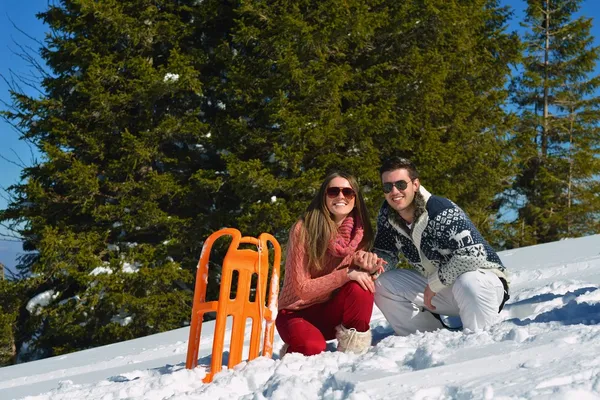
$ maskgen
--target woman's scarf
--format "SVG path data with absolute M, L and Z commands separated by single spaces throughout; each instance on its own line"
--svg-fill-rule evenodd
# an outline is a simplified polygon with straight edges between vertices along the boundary
M 359 221 L 357 224 L 354 217 L 354 213 L 347 216 L 339 227 L 336 236 L 331 239 L 328 246 L 328 253 L 336 257 L 344 257 L 355 252 L 363 238 L 364 230 L 362 225 Z

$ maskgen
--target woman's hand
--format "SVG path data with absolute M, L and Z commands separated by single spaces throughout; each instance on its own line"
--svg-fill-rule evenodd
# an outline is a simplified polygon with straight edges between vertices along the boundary
M 374 294 L 375 290 L 375 286 L 373 280 L 371 276 L 368 272 L 350 267 L 348 270 L 348 277 L 352 280 L 356 281 L 364 290 L 367 290 Z
M 375 253 L 358 250 L 354 255 L 353 260 L 353 264 L 359 268 L 368 272 L 373 275 L 382 273 L 384 270 L 384 265 L 388 263 L 383 259 L 378 257 Z

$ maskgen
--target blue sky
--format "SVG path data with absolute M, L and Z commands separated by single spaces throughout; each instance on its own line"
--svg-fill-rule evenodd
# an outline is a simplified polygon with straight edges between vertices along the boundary
M 27 35 L 37 39 L 42 42 L 47 28 L 36 17 L 37 13 L 47 8 L 49 0 L 0 0 L 0 74 L 9 80 L 11 71 L 18 74 L 30 74 L 31 68 L 25 61 L 15 54 L 21 52 L 16 43 L 36 50 L 40 47 L 36 42 L 28 38 Z M 28 145 L 19 139 L 16 131 L 9 125 L 0 119 L 0 156 L 13 161 L 9 162 L 0 157 L 0 188 L 5 188 L 20 181 L 21 168 L 14 164 L 11 162 L 31 164 L 32 152 Z M 0 261 L 11 269 L 16 263 L 16 256 L 21 250 L 21 243 L 0 240 Z M 0 109 L 6 109 L 2 102 L 10 102 L 9 89 L 4 80 L 0 80 Z M 4 189 L 0 193 L 0 209 L 5 208 L 7 204 Z M 28 35 L 22 34 L 20 29 Z
M 40 46 L 35 42 L 26 36 L 28 35 L 42 42 L 47 30 L 45 25 L 35 17 L 37 13 L 46 9 L 49 2 L 54 0 L 0 0 L 0 74 L 8 78 L 11 71 L 18 74 L 32 74 L 32 67 L 17 55 L 21 51 L 16 43 L 37 50 Z M 13 163 L 19 163 L 31 164 L 32 158 L 32 149 L 24 142 L 19 140 L 17 131 L 0 119 L 0 188 L 5 188 L 20 181 L 21 168 Z M 582 3 L 580 14 L 594 18 L 594 27 L 592 33 L 596 39 L 596 43 L 600 45 L 600 3 L 596 0 L 588 0 Z M 20 250 L 20 244 L 0 240 L 0 261 L 11 268 L 15 263 L 15 256 Z M 521 18 L 525 2 L 514 0 L 501 0 L 502 4 L 507 4 L 515 9 L 515 16 L 512 23 L 511 29 L 519 29 L 518 22 Z M 0 100 L 4 102 L 10 102 L 7 84 L 0 79 Z M 0 196 L 0 209 L 5 208 L 7 204 L 5 195 L 3 190 Z M 28 94 L 34 94 L 32 89 Z M 6 108 L 0 104 L 0 108 Z
M 0 5 L 0 55 L 0 74 L 9 79 L 11 71 L 21 74 L 31 74 L 31 67 L 15 53 L 21 52 L 16 43 L 37 50 L 40 46 L 18 30 L 19 29 L 31 36 L 43 41 L 46 28 L 36 17 L 36 13 L 46 8 L 48 0 L 1 0 Z M 24 162 L 29 163 L 31 159 L 29 148 L 26 144 L 18 139 L 18 134 L 6 122 L 0 121 L 0 155 L 18 163 L 17 153 Z M 20 171 L 19 167 L 2 159 L 0 163 L 0 186 L 6 187 L 19 181 Z M 10 102 L 8 85 L 2 80 L 0 84 L 0 99 L 4 102 Z M 0 202 L 0 208 L 4 208 L 6 203 L 3 198 Z

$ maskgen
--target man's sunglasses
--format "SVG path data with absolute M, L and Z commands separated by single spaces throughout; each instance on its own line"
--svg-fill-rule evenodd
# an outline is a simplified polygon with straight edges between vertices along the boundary
M 328 187 L 326 191 L 327 196 L 331 198 L 333 198 L 338 197 L 340 192 L 342 193 L 345 198 L 349 199 L 353 199 L 356 195 L 355 191 L 351 188 L 347 187 Z
M 395 187 L 399 190 L 405 190 L 408 186 L 408 182 L 407 182 L 403 180 L 397 180 L 399 181 L 391 182 L 387 182 L 383 183 L 383 192 L 387 194 L 391 192 L 393 189 L 393 187 Z

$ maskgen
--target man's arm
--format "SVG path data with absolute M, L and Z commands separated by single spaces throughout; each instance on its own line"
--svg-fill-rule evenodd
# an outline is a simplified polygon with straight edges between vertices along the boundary
M 388 221 L 388 217 L 389 207 L 385 201 L 380 209 L 377 220 L 377 224 L 375 237 L 373 251 L 379 257 L 386 261 L 387 264 L 384 267 L 386 271 L 397 267 L 398 261 L 398 253 L 399 249 L 397 245 L 398 237 L 399 233 L 392 228 Z
M 449 259 L 440 262 L 438 271 L 428 277 L 428 284 L 432 291 L 437 292 L 453 284 L 458 276 L 464 273 L 482 268 L 490 268 L 492 263 L 487 260 L 487 254 L 482 236 L 463 211 L 455 205 L 447 210 L 444 215 L 440 213 L 431 220 L 435 234 L 433 241 L 437 244 L 438 251 L 450 251 Z

